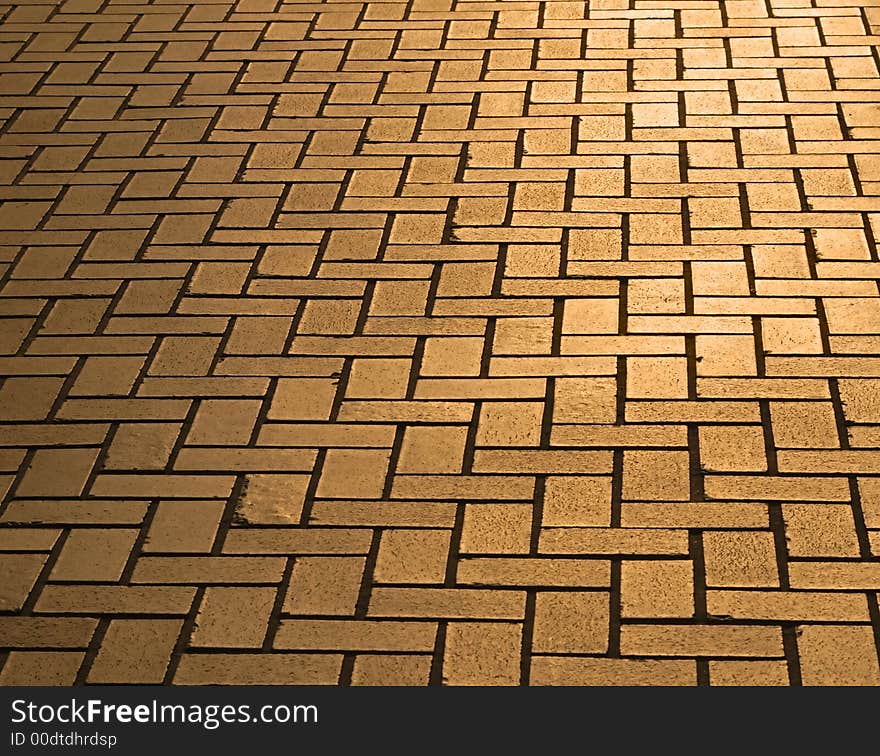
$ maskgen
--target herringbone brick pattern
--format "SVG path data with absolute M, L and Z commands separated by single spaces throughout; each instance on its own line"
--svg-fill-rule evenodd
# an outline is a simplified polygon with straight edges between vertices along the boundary
M 2 323 L 0 597 L 2 683 L 650 684 L 880 684 L 880 290 L 876 230 L 880 220 L 880 8 L 844 0 L 669 0 L 361 2 L 32 0 L 3 4 L 0 49 Z

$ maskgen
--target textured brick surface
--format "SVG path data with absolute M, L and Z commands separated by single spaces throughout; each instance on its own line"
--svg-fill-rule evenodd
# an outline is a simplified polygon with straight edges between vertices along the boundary
M 880 157 L 878 8 L 842 0 L 689 0 L 306 2 L 271 0 L 153 3 L 53 0 L 0 5 L 0 319 L 0 684 L 146 683 L 552 685 L 879 685 L 880 561 Z

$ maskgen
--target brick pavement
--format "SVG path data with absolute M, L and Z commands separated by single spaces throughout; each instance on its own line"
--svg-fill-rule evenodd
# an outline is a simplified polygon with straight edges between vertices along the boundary
M 876 229 L 880 221 L 880 5 L 842 0 L 673 0 L 356 2 L 38 0 L 2 5 L 0 84 L 2 313 L 0 600 L 2 683 L 650 684 L 880 684 L 880 297 Z

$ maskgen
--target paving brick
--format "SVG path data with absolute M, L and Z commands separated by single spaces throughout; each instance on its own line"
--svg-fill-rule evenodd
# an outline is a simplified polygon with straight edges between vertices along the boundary
M 397 461 L 396 471 L 402 473 L 461 473 L 465 446 L 467 440 L 467 428 L 463 426 L 413 426 L 405 431 L 400 455 Z
M 363 621 L 353 620 L 283 620 L 275 637 L 274 647 L 281 649 L 369 651 L 429 652 L 433 649 L 437 632 L 437 624 L 432 622 Z
M 206 553 L 211 550 L 223 512 L 224 504 L 219 501 L 160 501 L 155 510 L 143 546 L 143 552 L 188 553 Z
M 209 556 L 142 556 L 137 562 L 131 577 L 132 583 L 248 583 L 276 583 L 280 581 L 284 568 L 284 560 L 279 557 L 255 557 Z
M 294 566 L 288 593 L 284 602 L 284 611 L 288 613 L 314 615 L 353 615 L 357 601 L 361 583 L 365 560 L 361 558 L 349 557 L 300 557 Z
M 178 620 L 162 620 L 116 619 L 111 622 L 105 635 L 99 653 L 88 672 L 88 683 L 159 683 L 163 680 L 173 649 L 183 623 Z
M 84 657 L 84 652 L 64 651 L 12 651 L 0 673 L 0 685 L 34 686 L 73 686 Z
M 535 611 L 535 622 L 532 647 L 534 652 L 559 653 L 563 650 L 578 653 L 604 653 L 608 650 L 609 628 L 609 594 L 600 592 L 540 592 L 537 597 Z
M 520 678 L 520 661 L 522 641 L 522 625 L 507 623 L 480 623 L 458 622 L 450 624 L 447 630 L 444 658 L 443 679 L 445 685 L 518 685 Z
M 525 611 L 525 592 L 475 589 L 447 589 L 433 588 L 419 589 L 378 587 L 372 591 L 368 613 L 372 616 L 405 617 L 424 617 L 496 619 L 522 619 Z
M 793 556 L 829 556 L 842 557 L 858 555 L 859 549 L 851 507 L 844 505 L 829 504 L 812 506 L 795 504 L 785 504 L 783 510 L 789 553 Z
M 81 494 L 98 453 L 98 449 L 41 449 L 36 452 L 21 482 L 16 489 L 17 495 L 24 497 L 62 496 L 77 496 Z
M 57 529 L 44 529 L 8 528 L 0 531 L 0 551 L 50 551 L 60 536 L 61 531 Z
M 47 559 L 47 554 L 1 554 L 0 559 L 4 575 L 9 576 L 3 582 L 0 592 L 0 607 L 6 611 L 17 611 L 21 610 L 39 576 Z
M 844 589 L 863 588 L 870 589 L 880 582 L 877 565 L 872 562 L 833 562 L 812 561 L 808 562 L 791 562 L 791 580 L 793 587 L 802 588 L 815 588 Z
M 242 489 L 236 505 L 235 514 L 242 522 L 257 524 L 290 524 L 299 522 L 309 481 L 308 475 L 299 475 L 268 473 L 253 473 L 245 476 Z
M 711 586 L 736 587 L 774 587 L 778 585 L 778 569 L 776 559 L 775 546 L 772 534 L 765 531 L 744 531 L 740 532 L 720 531 L 710 531 L 703 534 L 703 542 L 706 585 Z
M 785 661 L 760 660 L 758 661 L 709 661 L 709 667 L 710 685 L 715 686 L 786 686 L 790 683 Z
M 367 554 L 370 548 L 371 536 L 370 531 L 336 528 L 316 528 L 297 530 L 282 528 L 234 528 L 227 533 L 223 549 L 224 553 L 241 554 L 281 554 L 300 555 L 323 554 Z
M 610 477 L 562 476 L 549 476 L 545 481 L 543 513 L 541 523 L 543 527 L 565 526 L 609 526 L 611 518 L 612 481 Z
M 653 686 L 696 686 L 696 666 L 694 661 L 621 659 L 562 656 L 534 656 L 532 662 L 530 683 L 534 685 L 551 685 L 555 686 L 576 685 Z
M 833 685 L 837 686 L 864 685 L 876 686 L 880 680 L 880 672 L 871 628 L 866 626 L 821 625 L 807 625 L 799 628 L 798 637 L 798 648 L 804 685 Z
M 3 632 L 4 645 L 11 648 L 20 647 L 43 648 L 84 648 L 88 646 L 97 624 L 97 620 L 89 618 L 67 617 L 44 617 L 4 616 L 0 619 L 0 628 Z
M 763 471 L 767 469 L 763 429 L 751 426 L 707 426 L 700 429 L 699 438 L 701 466 L 708 471 Z
M 682 560 L 645 561 L 625 560 L 621 566 L 621 614 L 625 617 L 692 617 L 694 613 L 694 590 L 693 567 L 691 562 Z
M 378 498 L 383 492 L 389 457 L 389 452 L 377 450 L 354 450 L 330 449 L 326 455 L 317 492 L 318 496 L 336 498 Z
M 441 584 L 445 579 L 447 557 L 451 535 L 449 531 L 439 530 L 414 530 L 392 529 L 382 533 L 373 579 L 375 583 L 414 583 Z
M 542 530 L 539 543 L 539 552 L 549 554 L 632 555 L 667 555 L 686 554 L 688 550 L 686 533 L 678 530 L 664 529 L 610 528 L 551 528 Z
M 633 654 L 657 656 L 749 656 L 779 657 L 783 656 L 782 637 L 779 628 L 752 625 L 748 626 L 694 625 L 689 626 L 659 625 L 626 625 L 621 628 L 621 652 L 627 655 Z
M 784 593 L 772 591 L 709 591 L 707 595 L 707 609 L 711 615 L 730 617 L 737 619 L 761 619 L 788 620 L 803 617 L 817 621 L 851 621 L 868 620 L 868 609 L 864 597 L 857 594 L 812 591 Z
M 181 685 L 263 685 L 268 684 L 283 685 L 336 684 L 343 659 L 341 655 L 281 653 L 277 654 L 237 653 L 213 653 L 209 654 L 186 654 L 182 656 L 174 678 L 174 683 Z
M 184 615 L 188 613 L 196 590 L 190 587 L 141 586 L 135 588 L 122 585 L 86 585 L 49 585 L 42 591 L 36 606 L 36 612 L 59 613 L 106 614 L 128 614 L 132 613 L 166 615 Z
M 532 510 L 530 506 L 514 504 L 470 504 L 465 507 L 465 511 L 460 543 L 460 548 L 463 553 L 528 553 L 532 523 Z
M 126 528 L 124 529 L 76 529 L 71 531 L 50 574 L 50 579 L 58 581 L 99 581 L 116 582 L 120 579 L 138 534 L 137 530 Z
M 492 556 L 481 558 L 464 558 L 459 562 L 457 572 L 457 582 L 464 585 L 532 586 L 551 587 L 607 587 L 610 583 L 610 564 L 607 560 L 589 559 L 567 559 Z
M 276 589 L 267 587 L 249 587 L 209 586 L 205 591 L 196 619 L 195 628 L 189 643 L 194 647 L 258 648 L 262 646 L 277 593 Z
M 181 425 L 177 423 L 125 423 L 118 427 L 109 448 L 104 463 L 104 469 L 113 470 L 161 470 L 166 466 L 181 430 Z
M 0 418 L 4 421 L 27 420 L 42 420 L 46 418 L 61 388 L 63 382 L 61 379 L 44 377 L 8 377 L 0 388 Z
M 402 686 L 424 686 L 428 684 L 431 667 L 431 657 L 427 655 L 403 655 L 385 654 L 379 655 L 361 654 L 356 657 L 352 675 L 352 685 L 365 686 L 383 686 L 387 685 Z
M 623 497 L 632 500 L 688 500 L 689 494 L 688 455 L 682 452 L 662 451 L 626 451 L 624 455 L 624 474 Z

